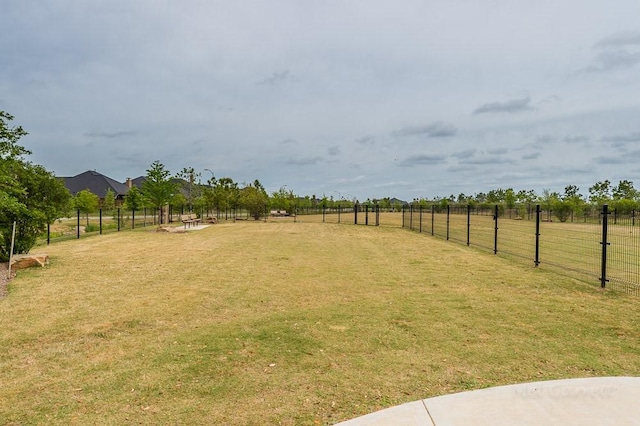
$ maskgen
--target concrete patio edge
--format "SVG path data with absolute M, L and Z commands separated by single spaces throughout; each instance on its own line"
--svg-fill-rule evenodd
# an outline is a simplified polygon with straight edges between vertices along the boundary
M 602 425 L 640 425 L 640 377 L 597 377 L 595 378 L 567 379 L 517 384 L 451 394 L 412 402 L 383 410 L 337 424 L 343 426 L 400 426 L 404 425 L 427 426 L 508 425 L 546 425 L 550 424 L 573 425 L 595 424 Z

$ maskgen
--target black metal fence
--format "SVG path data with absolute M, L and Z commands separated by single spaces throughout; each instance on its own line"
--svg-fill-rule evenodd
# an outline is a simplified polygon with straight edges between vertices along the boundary
M 397 226 L 492 252 L 505 255 L 562 273 L 581 276 L 602 286 L 640 295 L 640 224 L 634 211 L 626 215 L 609 210 L 607 205 L 585 211 L 578 216 L 569 216 L 565 222 L 557 221 L 551 210 L 542 210 L 539 204 L 516 210 L 506 210 L 501 206 L 478 208 L 471 206 L 407 206 L 400 212 L 385 210 L 374 204 L 356 204 L 346 206 L 297 208 L 287 216 L 292 220 L 375 226 Z M 83 216 L 78 212 L 73 224 L 67 223 L 66 232 L 48 230 L 46 242 L 80 237 L 84 235 L 100 234 L 159 224 L 159 217 L 153 209 L 129 212 L 118 209 L 106 217 L 101 212 L 96 216 Z M 214 213 L 200 212 L 201 217 L 212 215 L 223 221 L 250 219 L 249 211 L 230 209 Z M 178 221 L 182 210 L 169 209 L 168 222 Z M 265 211 L 265 221 L 271 215 Z
M 299 208 L 295 209 L 295 215 L 309 218 L 321 219 L 322 223 L 335 223 L 377 226 L 381 226 L 381 216 L 382 212 L 378 204 L 355 203 L 347 206 L 343 206 L 337 205 L 332 207 L 322 206 Z
M 640 230 L 636 223 L 636 211 L 625 215 L 610 211 L 607 205 L 586 212 L 579 217 L 572 217 L 565 222 L 553 221 L 552 211 L 542 211 L 539 204 L 525 213 L 520 215 L 513 211 L 505 211 L 498 206 L 488 209 L 480 209 L 469 206 L 438 209 L 434 205 L 427 208 L 410 206 L 403 210 L 402 227 L 449 240 L 532 262 L 536 266 L 549 267 L 564 273 L 581 275 L 598 282 L 602 288 L 608 287 L 640 296 Z

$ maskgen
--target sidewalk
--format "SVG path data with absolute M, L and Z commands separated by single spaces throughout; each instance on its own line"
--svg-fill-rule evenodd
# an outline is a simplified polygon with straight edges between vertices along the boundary
M 601 378 L 570 379 L 538 382 L 503 386 L 447 395 L 411 402 L 340 423 L 341 426 L 434 426 L 505 425 L 640 425 L 640 377 L 605 377 Z

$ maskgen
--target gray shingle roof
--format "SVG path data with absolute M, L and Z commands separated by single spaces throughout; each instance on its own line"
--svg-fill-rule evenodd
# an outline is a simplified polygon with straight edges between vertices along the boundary
M 116 198 L 120 199 L 127 193 L 129 189 L 127 185 L 116 181 L 95 171 L 88 171 L 72 177 L 63 177 L 65 185 L 74 197 L 79 192 L 86 189 L 103 199 L 108 189 L 114 192 Z

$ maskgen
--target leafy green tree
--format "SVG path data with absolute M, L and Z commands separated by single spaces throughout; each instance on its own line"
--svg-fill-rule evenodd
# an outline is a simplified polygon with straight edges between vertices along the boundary
M 638 191 L 634 187 L 633 182 L 628 180 L 621 180 L 618 185 L 612 188 L 612 194 L 614 200 L 619 200 L 623 199 L 630 200 L 634 200 L 638 198 Z
M 605 204 L 611 200 L 611 186 L 609 180 L 602 181 L 596 182 L 593 186 L 589 187 L 589 201 L 597 206 L 601 206 Z
M 283 186 L 277 191 L 273 192 L 270 198 L 270 206 L 272 209 L 283 210 L 289 212 L 293 212 L 295 208 L 295 197 L 293 191 L 287 189 Z
M 238 202 L 239 197 L 238 192 L 239 192 L 238 185 L 230 177 L 224 177 L 217 180 L 213 178 L 208 181 L 211 187 L 206 189 L 204 195 L 206 205 L 217 210 L 218 214 L 222 211 L 226 211 L 227 209 L 236 207 Z
M 195 171 L 194 167 L 187 167 L 189 168 L 184 168 L 175 175 L 180 180 L 180 184 L 184 191 L 184 195 L 189 212 L 191 212 L 193 208 L 194 200 L 202 196 L 200 183 L 201 173 Z
M 565 187 L 564 195 L 562 197 L 562 201 L 568 204 L 570 208 L 570 214 L 581 214 L 584 210 L 585 202 L 582 196 L 579 192 L 579 188 L 574 185 L 569 185 Z
M 567 201 L 557 196 L 557 193 L 553 193 L 553 197 L 551 203 L 552 209 L 555 216 L 562 222 L 566 222 L 569 218 L 571 216 L 572 208 L 571 204 Z
M 533 203 L 537 198 L 534 190 L 520 190 L 515 194 L 516 199 L 516 203 L 519 205 L 518 210 L 518 214 L 522 217 L 524 217 L 525 210 L 530 217 L 532 211 Z
M 490 190 L 487 194 L 486 201 L 490 204 L 502 204 L 505 199 L 505 190 L 504 190 L 500 188 L 495 190 Z
M 103 200 L 101 204 L 101 208 L 106 212 L 114 211 L 115 207 L 115 192 L 110 189 L 112 188 L 108 188 L 106 192 Z
M 99 206 L 100 201 L 98 196 L 89 191 L 90 190 L 84 189 L 86 190 L 79 191 L 74 198 L 73 203 L 74 207 L 86 216 L 86 225 L 89 226 L 89 214 L 97 211 Z
M 391 207 L 390 197 L 385 197 L 379 200 L 378 199 L 378 204 L 381 210 L 384 211 L 388 211 L 392 208 Z
M 9 122 L 13 120 L 13 116 L 0 110 L 0 261 L 7 261 L 11 254 L 11 246 L 13 223 L 16 223 L 15 245 L 14 249 L 15 253 L 27 253 L 35 244 L 39 235 L 43 233 L 47 225 L 57 218 L 69 212 L 71 195 L 65 187 L 64 183 L 43 167 L 27 161 L 22 157 L 31 153 L 19 144 L 19 139 L 28 134 L 20 127 L 10 127 Z
M 516 205 L 516 200 L 517 200 L 515 191 L 511 188 L 508 188 L 504 193 L 504 201 L 505 207 L 508 211 L 509 212 L 509 216 L 511 217 L 511 213 L 515 207 Z
M 634 187 L 633 182 L 628 180 L 621 180 L 618 185 L 612 188 L 613 202 L 613 208 L 620 214 L 629 214 L 638 207 L 638 201 L 637 203 L 639 193 Z
M 128 191 L 124 199 L 123 205 L 125 209 L 131 211 L 132 217 L 132 228 L 136 227 L 135 226 L 135 212 L 145 206 L 145 201 L 144 197 L 140 191 L 137 187 L 133 186 Z
M 242 207 L 246 209 L 255 220 L 259 220 L 265 213 L 269 202 L 269 198 L 267 193 L 261 183 L 256 179 L 253 184 L 250 184 L 244 187 L 240 192 L 240 203 Z
M 170 178 L 170 173 L 163 164 L 156 160 L 151 165 L 147 171 L 146 180 L 143 182 L 141 191 L 145 198 L 157 211 L 160 219 L 158 223 L 162 224 L 164 219 L 162 214 L 164 206 L 170 202 L 177 192 L 177 186 Z
M 144 207 L 145 201 L 143 195 L 137 187 L 133 186 L 127 193 L 124 199 L 124 208 L 133 212 L 140 209 Z

